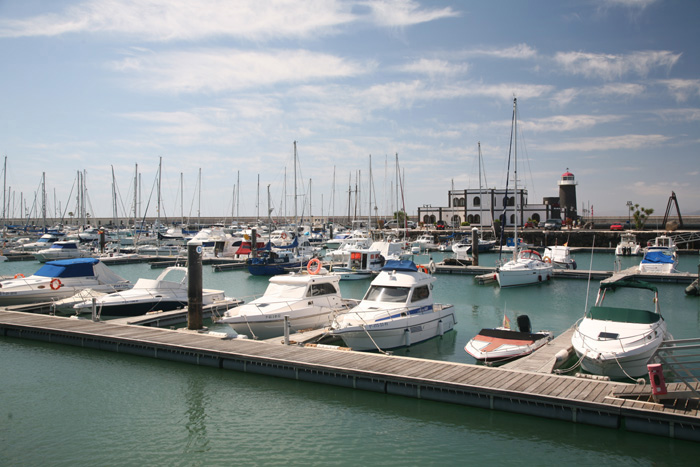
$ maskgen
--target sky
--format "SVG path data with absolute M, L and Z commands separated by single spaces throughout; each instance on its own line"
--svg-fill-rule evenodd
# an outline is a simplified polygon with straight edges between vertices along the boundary
M 0 0 L 0 153 L 6 160 L 3 182 L 6 217 L 41 216 L 42 178 L 48 218 L 60 218 L 77 211 L 77 173 L 84 174 L 89 213 L 102 217 L 134 215 L 134 181 L 140 179 L 138 215 L 156 216 L 158 171 L 161 164 L 161 217 L 175 220 L 200 216 L 246 216 L 287 215 L 311 215 L 369 214 L 370 208 L 383 218 L 403 205 L 411 216 L 422 206 L 447 206 L 447 190 L 480 188 L 478 144 L 483 157 L 482 187 L 503 187 L 506 182 L 514 97 L 518 102 L 518 185 L 528 188 L 530 204 L 558 194 L 557 182 L 567 169 L 576 176 L 579 213 L 590 208 L 594 215 L 627 215 L 628 200 L 663 215 L 671 193 L 675 191 L 682 214 L 700 214 L 700 43 L 697 28 L 700 2 L 664 0 L 505 0 L 496 2 L 421 0 Z M 299 159 L 295 178 L 294 141 Z M 397 166 L 402 177 L 397 194 Z

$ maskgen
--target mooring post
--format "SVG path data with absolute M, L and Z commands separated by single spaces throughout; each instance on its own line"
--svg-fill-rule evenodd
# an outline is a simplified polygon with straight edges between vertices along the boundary
M 105 246 L 106 242 L 105 233 L 104 229 L 100 229 L 99 232 L 99 241 L 100 253 L 104 253 Z
M 289 321 L 289 315 L 284 315 L 284 345 L 289 345 L 290 341 L 289 336 L 290 336 Z
M 199 330 L 203 328 L 202 307 L 202 245 L 200 241 L 190 240 L 187 245 L 188 251 L 188 330 Z
M 251 257 L 256 258 L 257 258 L 258 254 L 257 253 L 257 229 L 253 228 L 252 230 L 251 228 Z
M 92 321 L 94 322 L 98 321 L 97 317 L 96 308 L 96 298 L 94 297 L 92 297 L 92 306 L 91 310 L 92 314 Z
M 478 230 L 475 226 L 472 229 L 472 238 L 471 242 L 472 248 L 471 252 L 472 258 L 472 266 L 479 266 L 478 238 Z

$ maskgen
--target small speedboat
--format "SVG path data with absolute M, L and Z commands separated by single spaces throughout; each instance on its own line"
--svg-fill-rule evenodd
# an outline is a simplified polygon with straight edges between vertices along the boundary
M 642 248 L 636 240 L 636 235 L 629 233 L 623 233 L 621 236 L 620 241 L 616 247 L 616 252 L 614 253 L 618 256 L 635 256 L 641 254 Z
M 69 240 L 67 241 L 57 241 L 52 244 L 51 247 L 37 251 L 34 255 L 35 259 L 40 262 L 43 263 L 50 261 L 65 259 L 88 257 L 91 253 L 79 247 L 79 242 L 74 240 Z
M 483 329 L 465 345 L 464 350 L 478 361 L 485 362 L 496 362 L 516 359 L 530 354 L 550 341 L 553 335 L 551 331 L 541 331 L 533 333 L 528 315 L 521 315 L 517 317 L 518 331 L 510 329 L 509 319 L 504 316 L 504 325 L 497 328 L 487 328 Z
M 168 267 L 155 279 L 139 278 L 132 289 L 104 295 L 96 298 L 96 307 L 101 316 L 139 316 L 155 310 L 162 311 L 168 311 L 182 308 L 188 305 L 187 267 Z M 226 301 L 224 290 L 202 289 L 202 305 L 207 306 L 219 301 Z M 92 308 L 92 300 L 90 299 L 72 306 L 78 313 L 90 312 Z M 172 280 L 172 276 L 179 275 L 183 276 L 178 280 Z
M 387 261 L 380 273 L 373 281 L 359 305 L 346 313 L 337 316 L 331 327 L 332 335 L 341 338 L 345 344 L 355 350 L 373 350 L 406 347 L 439 336 L 453 329 L 456 322 L 453 305 L 433 303 L 432 284 L 436 279 L 423 268 L 419 269 L 412 261 Z
M 379 273 L 385 263 L 385 259 L 381 254 L 379 250 L 358 249 L 356 250 L 350 250 L 350 256 L 346 264 L 343 266 L 333 268 L 332 273 L 339 276 L 341 280 L 357 280 L 370 278 Z
M 546 247 L 544 252 L 543 261 L 551 263 L 554 269 L 576 270 L 577 266 L 575 259 L 570 255 L 570 248 L 566 245 L 560 246 L 556 245 L 554 246 Z
M 519 252 L 516 258 L 499 266 L 496 274 L 499 285 L 502 288 L 533 284 L 547 281 L 551 279 L 553 267 L 551 262 L 545 262 L 540 254 L 534 250 L 524 250 Z
M 90 288 L 99 292 L 116 292 L 130 289 L 133 284 L 116 274 L 96 258 L 76 258 L 47 262 L 33 274 L 27 277 L 17 273 L 13 279 L 4 280 L 0 282 L 0 306 L 45 302 L 63 299 L 74 295 L 83 289 Z
M 676 273 L 678 264 L 677 247 L 671 238 L 664 235 L 654 238 L 646 248 L 641 262 L 639 268 L 640 273 Z
M 328 326 L 331 322 L 335 313 L 342 312 L 357 304 L 356 300 L 343 299 L 340 294 L 339 283 L 340 277 L 330 274 L 323 268 L 309 267 L 312 273 L 293 273 L 271 277 L 264 295 L 239 307 L 225 312 L 218 322 L 227 324 L 239 334 L 247 335 L 255 339 L 267 339 L 284 335 L 284 317 L 287 316 L 291 332 Z
M 581 362 L 582 368 L 590 373 L 608 376 L 613 378 L 638 377 L 647 374 L 647 364 L 650 358 L 667 336 L 667 325 L 660 313 L 658 299 L 658 291 L 656 287 L 648 283 L 631 279 L 624 279 L 609 283 L 601 283 L 595 304 L 576 325 L 572 338 L 572 345 Z M 606 294 L 615 292 L 619 289 L 630 291 L 643 290 L 651 291 L 653 295 L 654 310 L 650 310 L 628 307 L 612 307 L 603 305 Z

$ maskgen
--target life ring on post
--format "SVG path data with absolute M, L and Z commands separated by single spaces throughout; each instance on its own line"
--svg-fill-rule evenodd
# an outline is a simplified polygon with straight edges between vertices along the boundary
M 418 270 L 423 272 L 427 274 L 429 274 L 429 271 L 427 267 L 423 265 L 418 265 L 417 268 Z
M 321 261 L 317 258 L 312 258 L 307 264 L 307 270 L 309 274 L 314 275 L 318 274 L 320 271 L 322 266 Z
M 20 273 L 18 273 L 14 275 L 14 276 L 15 279 L 19 278 L 23 278 L 25 277 L 24 274 Z
M 547 263 L 551 263 L 551 258 L 549 256 L 545 256 L 543 259 L 543 261 Z
M 286 239 L 287 238 L 287 234 L 284 232 L 282 232 L 280 236 L 282 239 Z
M 50 288 L 53 290 L 58 290 L 62 285 L 62 283 L 59 278 L 53 278 L 50 283 Z
M 434 274 L 436 270 L 436 266 L 434 261 L 431 259 L 428 265 L 428 268 L 431 274 Z

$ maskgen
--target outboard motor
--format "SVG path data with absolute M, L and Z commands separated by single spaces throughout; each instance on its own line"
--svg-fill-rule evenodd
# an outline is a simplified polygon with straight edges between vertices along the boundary
M 526 315 L 519 315 L 517 318 L 517 322 L 518 328 L 520 332 L 530 333 L 532 332 L 531 323 L 529 317 Z

